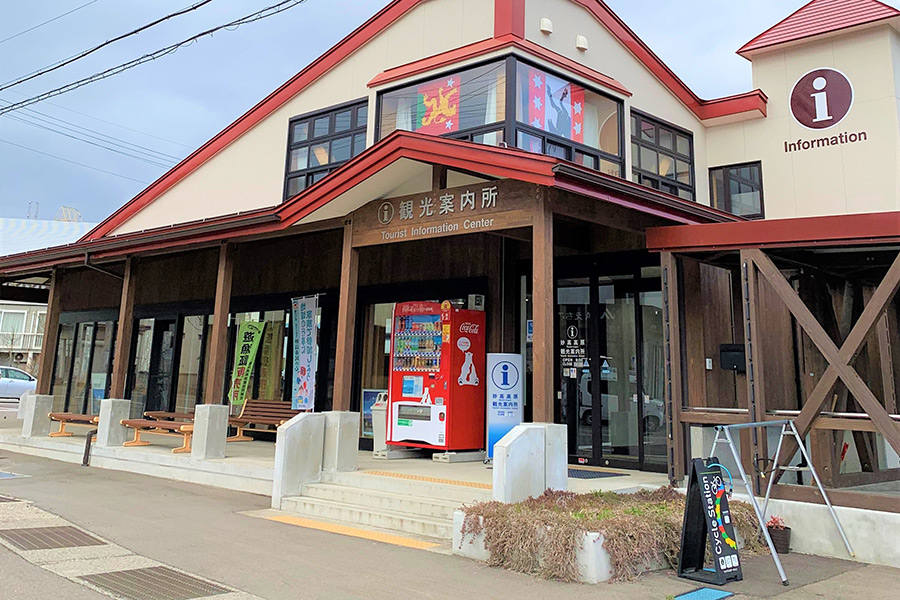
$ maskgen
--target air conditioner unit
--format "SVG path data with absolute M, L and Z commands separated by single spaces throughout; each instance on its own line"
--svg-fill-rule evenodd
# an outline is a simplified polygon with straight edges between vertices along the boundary
M 24 363 L 27 361 L 27 357 L 25 353 L 15 353 L 13 356 L 13 361 L 17 363 Z

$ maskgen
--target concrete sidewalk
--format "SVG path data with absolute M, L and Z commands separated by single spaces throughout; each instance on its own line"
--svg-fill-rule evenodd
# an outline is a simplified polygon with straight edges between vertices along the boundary
M 613 600 L 661 600 L 698 587 L 666 573 L 653 574 L 631 584 L 602 584 L 594 586 L 543 581 L 529 576 L 493 569 L 465 559 L 247 517 L 237 513 L 269 508 L 265 497 L 114 471 L 95 469 L 0 451 L 0 470 L 24 474 L 30 477 L 0 480 L 0 493 L 33 501 L 35 505 L 136 553 L 266 599 L 420 599 L 497 598 L 585 599 L 601 597 Z M 782 588 L 769 556 L 745 560 L 745 581 L 726 588 L 746 598 L 854 600 L 884 600 L 896 598 L 900 571 L 844 561 L 788 554 L 784 562 L 793 585 Z M 92 598 L 98 595 L 62 580 L 48 582 L 49 573 L 36 569 L 0 547 L 0 582 L 23 594 L 9 598 L 32 598 L 27 589 L 56 591 L 39 597 Z

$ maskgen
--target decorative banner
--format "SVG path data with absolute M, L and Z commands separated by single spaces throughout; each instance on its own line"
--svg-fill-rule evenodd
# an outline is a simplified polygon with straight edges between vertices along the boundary
M 317 323 L 318 295 L 292 299 L 293 362 L 292 409 L 297 410 L 313 410 L 315 398 L 316 370 L 317 364 Z
M 423 84 L 418 89 L 418 98 L 415 131 L 428 134 L 439 135 L 457 131 L 459 127 L 458 117 L 460 100 L 459 95 L 459 78 L 454 75 Z
M 584 143 L 584 133 L 583 129 L 585 92 L 581 87 L 548 74 L 538 69 L 529 68 L 529 124 L 534 127 L 576 142 Z M 540 152 L 540 149 L 529 148 L 529 150 Z
M 232 383 L 229 395 L 231 404 L 237 406 L 243 404 L 246 397 L 249 383 L 253 369 L 258 348 L 265 324 L 261 322 L 247 321 L 241 323 L 238 329 L 235 347 L 234 362 L 232 373 Z
M 524 415 L 523 358 L 521 354 L 510 354 L 488 353 L 487 358 L 487 370 L 488 376 L 486 393 L 487 397 L 487 455 L 489 459 L 493 457 L 494 445 L 515 427 L 521 423 Z

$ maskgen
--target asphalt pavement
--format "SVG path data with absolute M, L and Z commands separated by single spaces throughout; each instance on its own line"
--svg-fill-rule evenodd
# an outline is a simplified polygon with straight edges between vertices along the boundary
M 662 600 L 698 587 L 669 573 L 651 574 L 634 583 L 589 585 L 554 582 L 492 568 L 460 557 L 399 547 L 250 517 L 240 513 L 269 507 L 266 497 L 26 456 L 0 450 L 0 470 L 27 475 L 23 478 L 0 479 L 0 494 L 18 497 L 144 557 L 269 600 L 348 599 L 471 599 L 480 598 L 557 599 Z M 896 600 L 900 571 L 857 563 L 791 554 L 784 558 L 793 585 L 782 587 L 769 557 L 745 559 L 745 581 L 726 588 L 742 597 L 787 600 L 858 600 L 864 589 L 866 600 Z M 104 597 L 23 561 L 7 549 L 0 546 L 0 580 L 3 599 L 60 598 L 96 598 Z

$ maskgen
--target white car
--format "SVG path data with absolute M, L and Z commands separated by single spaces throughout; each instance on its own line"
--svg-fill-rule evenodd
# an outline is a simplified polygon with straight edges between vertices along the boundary
M 24 393 L 34 393 L 37 383 L 37 379 L 24 371 L 13 367 L 0 367 L 0 398 L 12 398 L 19 399 Z

